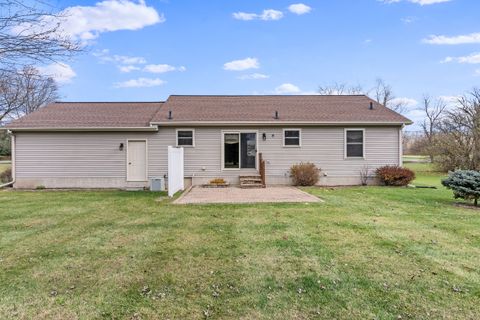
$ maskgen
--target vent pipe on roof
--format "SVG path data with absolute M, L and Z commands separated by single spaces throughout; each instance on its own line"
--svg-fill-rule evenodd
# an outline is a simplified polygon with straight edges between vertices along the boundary
M 278 111 L 275 111 L 275 114 L 274 119 L 279 119 L 279 116 Z
M 172 120 L 173 119 L 172 115 L 172 111 L 170 110 L 169 109 L 168 116 L 168 120 Z
M 373 102 L 370 102 L 370 104 L 369 109 L 372 110 L 374 109 L 373 104 Z

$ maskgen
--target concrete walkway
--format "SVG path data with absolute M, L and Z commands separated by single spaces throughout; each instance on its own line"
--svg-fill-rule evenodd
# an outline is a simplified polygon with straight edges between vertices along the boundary
M 295 187 L 283 186 L 281 187 L 272 187 L 253 189 L 242 189 L 237 187 L 219 188 L 209 188 L 195 187 L 173 202 L 176 204 L 196 204 L 229 203 L 262 203 L 299 202 L 303 203 L 308 202 L 323 202 L 322 200 Z

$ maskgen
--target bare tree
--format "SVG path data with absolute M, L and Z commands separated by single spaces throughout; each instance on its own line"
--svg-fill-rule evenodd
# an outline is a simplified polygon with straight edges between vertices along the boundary
M 444 100 L 438 99 L 434 101 L 426 94 L 423 99 L 422 111 L 423 111 L 425 116 L 425 120 L 420 125 L 426 138 L 427 142 L 427 146 L 426 150 L 432 163 L 434 161 L 435 149 L 435 139 L 438 132 L 441 121 L 446 109 L 447 105 Z
M 319 87 L 318 92 L 321 95 L 348 95 L 365 94 L 365 92 L 364 91 L 360 85 L 352 86 L 349 85 L 345 83 L 337 83 L 337 82 L 332 84 Z
M 368 90 L 364 90 L 361 85 L 352 86 L 345 83 L 335 83 L 319 87 L 318 92 L 321 95 L 350 95 L 363 94 L 368 95 L 373 94 L 375 100 L 386 107 L 400 113 L 405 113 L 407 105 L 403 101 L 399 100 L 395 97 L 391 86 L 387 84 L 383 79 L 377 78 L 374 89 Z
M 437 143 L 439 150 L 439 156 L 436 160 L 441 167 L 445 170 L 463 169 L 480 170 L 480 88 L 474 88 L 471 93 L 460 98 L 456 106 L 451 110 L 446 112 L 439 126 L 439 133 L 437 137 Z
M 58 99 L 58 88 L 54 80 L 50 77 L 45 76 L 39 73 L 39 71 L 31 66 L 27 66 L 17 72 L 7 71 L 0 72 L 0 122 L 9 120 L 32 112 Z
M 384 106 L 393 110 L 399 113 L 404 113 L 407 111 L 406 108 L 407 107 L 405 103 L 399 100 L 397 100 L 393 92 L 392 87 L 388 84 L 381 78 L 377 78 L 375 86 L 372 90 L 376 101 Z
M 39 0 L 26 1 L 18 0 L 0 0 L 0 67 L 6 70 L 18 69 L 21 66 L 35 63 L 46 63 L 61 60 L 74 54 L 82 50 L 79 43 L 63 32 L 61 27 L 62 23 L 67 18 L 61 13 L 53 13 L 38 8 L 43 7 L 47 7 L 46 3 Z

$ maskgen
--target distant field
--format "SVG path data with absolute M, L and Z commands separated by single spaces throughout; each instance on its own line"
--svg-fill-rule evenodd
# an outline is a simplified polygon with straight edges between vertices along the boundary
M 403 157 L 403 161 L 410 162 L 410 161 L 415 162 L 428 162 L 430 161 L 428 156 L 418 155 L 404 155 Z

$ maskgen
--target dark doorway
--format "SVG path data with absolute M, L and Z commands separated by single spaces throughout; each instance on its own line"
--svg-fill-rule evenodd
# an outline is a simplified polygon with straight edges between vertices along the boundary
M 240 146 L 241 153 L 241 168 L 256 168 L 256 160 L 257 148 L 256 133 L 241 133 L 241 148 Z
M 240 135 L 237 133 L 226 133 L 224 136 L 224 169 L 239 169 L 239 163 Z

